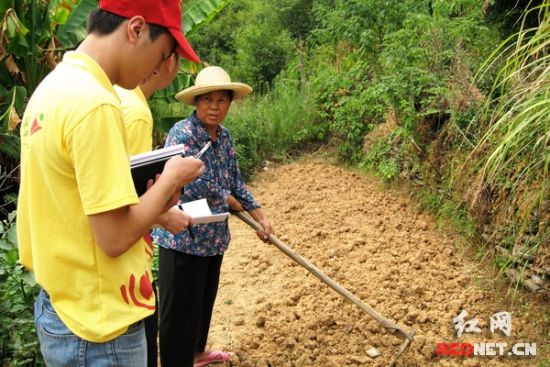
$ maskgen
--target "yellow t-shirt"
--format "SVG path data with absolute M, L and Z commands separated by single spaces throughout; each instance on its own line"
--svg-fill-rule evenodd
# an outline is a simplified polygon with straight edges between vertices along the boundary
M 119 100 L 107 76 L 98 64 L 84 53 L 67 52 L 61 63 L 43 80 L 30 99 L 21 125 L 21 181 L 18 205 L 17 228 L 20 262 L 34 273 L 36 280 L 48 293 L 58 315 L 70 330 L 83 339 L 95 342 L 106 342 L 124 333 L 130 325 L 152 314 L 154 310 L 154 296 L 151 286 L 151 266 L 152 246 L 141 240 L 119 257 L 113 258 L 106 255 L 96 242 L 87 216 L 138 203 L 129 168 L 125 129 L 122 121 Z
M 124 123 L 126 127 L 127 142 L 130 155 L 151 151 L 152 145 L 153 118 L 149 107 L 147 101 L 140 88 L 138 87 L 133 90 L 127 90 L 115 85 L 115 90 L 120 98 Z

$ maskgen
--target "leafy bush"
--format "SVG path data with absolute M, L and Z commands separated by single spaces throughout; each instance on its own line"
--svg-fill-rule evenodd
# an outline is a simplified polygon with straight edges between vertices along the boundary
M 329 124 L 331 137 L 338 141 L 340 157 L 349 162 L 372 166 L 386 179 L 394 179 L 400 176 L 404 162 L 414 166 L 414 156 L 429 151 L 429 146 L 448 122 L 464 127 L 473 104 L 469 95 L 474 88 L 468 78 L 479 65 L 481 57 L 497 44 L 496 37 L 483 21 L 481 9 L 476 1 L 461 0 L 457 1 L 425 3 L 410 1 L 390 4 L 373 1 L 337 1 L 333 4 L 316 3 L 315 10 L 320 26 L 312 32 L 315 46 L 309 66 L 313 68 L 312 88 L 319 112 L 318 117 Z M 362 154 L 363 139 L 375 126 L 385 122 L 386 112 L 395 111 L 397 127 L 392 149 L 379 147 L 366 158 Z
M 235 79 L 245 81 L 253 86 L 257 90 L 263 91 L 272 84 L 275 78 L 286 66 L 295 47 L 289 33 L 266 20 L 262 23 L 250 23 L 241 27 L 237 33 L 236 44 L 237 50 L 235 72 Z
M 394 134 L 391 134 L 384 139 L 380 139 L 372 146 L 359 163 L 359 167 L 368 169 L 375 172 L 385 181 L 392 181 L 398 178 L 401 170 L 401 164 L 398 157 L 395 153 L 392 144 Z
M 476 228 L 473 218 L 469 215 L 468 211 L 459 204 L 456 204 L 456 200 L 448 197 L 446 193 L 441 190 L 435 192 L 429 188 L 418 190 L 415 196 L 418 204 L 421 209 L 432 213 L 437 217 L 438 225 L 451 224 L 453 229 L 462 234 L 465 238 L 470 239 L 474 238 Z
M 254 11 L 250 0 L 242 1 L 230 1 L 228 5 L 219 14 L 213 21 L 209 22 L 207 27 L 200 27 L 194 32 L 186 35 L 194 49 L 204 62 L 210 65 L 215 65 L 223 67 L 229 74 L 233 76 L 237 49 L 235 44 L 236 30 L 239 29 L 246 20 L 251 18 Z
M 326 135 L 322 125 L 312 125 L 313 105 L 307 97 L 308 93 L 302 93 L 298 82 L 279 78 L 272 89 L 265 95 L 255 94 L 233 105 L 224 125 L 230 130 L 239 158 L 239 165 L 244 176 L 248 178 L 252 176 L 254 170 L 265 160 L 272 159 L 283 160 L 289 156 L 296 147 L 303 143 L 305 145 Z
M 289 32 L 293 39 L 298 40 L 307 38 L 310 31 L 314 24 L 314 18 L 312 12 L 312 8 L 315 1 L 313 0 L 270 0 L 277 12 L 273 15 L 276 17 L 276 21 L 280 24 L 282 28 Z
M 295 47 L 291 32 L 303 32 L 296 28 L 295 21 L 288 25 L 282 24 L 280 20 L 282 15 L 279 2 L 261 2 L 253 0 L 244 0 L 230 3 L 210 25 L 198 30 L 195 34 L 190 36 L 190 41 L 206 63 L 223 67 L 231 76 L 233 80 L 241 81 L 249 84 L 258 92 L 264 92 L 268 90 L 279 73 L 284 70 L 293 55 Z M 286 12 L 294 8 L 294 1 L 287 1 L 284 8 Z M 285 26 L 293 26 L 293 30 L 287 30 Z
M 39 288 L 34 281 L 33 276 L 17 263 L 18 255 L 15 225 L 15 212 L 11 212 L 7 219 L 0 222 L 0 333 L 2 337 L 0 341 L 0 364 L 8 366 L 40 366 L 44 365 L 40 352 L 34 324 L 33 308 L 34 300 L 38 292 Z

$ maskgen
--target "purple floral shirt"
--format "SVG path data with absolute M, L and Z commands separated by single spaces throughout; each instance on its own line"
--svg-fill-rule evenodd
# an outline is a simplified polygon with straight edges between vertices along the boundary
M 243 179 L 237 164 L 236 155 L 230 135 L 227 129 L 220 125 L 218 129 L 218 138 L 206 152 L 202 155 L 201 159 L 205 164 L 205 171 L 199 178 L 184 187 L 180 201 L 185 202 L 206 198 L 213 214 L 230 211 L 226 198 L 231 194 L 242 204 L 245 210 L 249 211 L 260 207 L 252 196 Z M 213 256 L 222 254 L 227 250 L 230 238 L 227 218 L 225 221 L 194 225 L 175 235 L 163 229 L 153 229 L 152 234 L 153 241 L 162 247 L 198 256 Z M 186 156 L 194 156 L 211 139 L 194 111 L 188 118 L 177 123 L 170 129 L 165 146 L 169 146 L 185 143 Z

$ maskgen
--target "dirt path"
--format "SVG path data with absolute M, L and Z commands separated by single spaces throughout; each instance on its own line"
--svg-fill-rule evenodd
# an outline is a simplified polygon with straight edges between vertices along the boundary
M 382 188 L 377 181 L 320 161 L 310 159 L 261 172 L 250 186 L 256 197 L 270 215 L 278 237 L 336 281 L 383 314 L 408 330 L 416 329 L 417 337 L 406 355 L 400 359 L 398 366 L 535 366 L 550 359 L 548 344 L 550 311 L 544 302 L 529 302 L 529 295 L 521 294 L 512 301 L 493 279 L 494 275 L 480 268 L 465 251 L 459 251 L 457 238 L 436 229 L 432 217 L 419 212 L 406 196 L 394 190 Z M 332 290 L 273 246 L 260 242 L 249 227 L 233 216 L 230 224 L 233 238 L 222 267 L 222 278 L 210 336 L 210 344 L 237 353 L 227 365 L 251 367 L 286 366 L 305 367 L 386 366 L 402 341 L 387 332 L 365 313 Z M 439 357 L 435 356 L 436 342 L 505 342 L 509 346 L 518 342 L 537 343 L 537 357 Z M 477 316 L 480 333 L 465 333 L 458 339 L 452 321 L 463 309 L 468 312 L 467 321 Z M 501 311 L 512 312 L 512 334 L 508 338 L 500 331 L 490 332 L 490 316 Z M 379 357 L 371 358 L 366 353 L 373 346 L 382 353 Z

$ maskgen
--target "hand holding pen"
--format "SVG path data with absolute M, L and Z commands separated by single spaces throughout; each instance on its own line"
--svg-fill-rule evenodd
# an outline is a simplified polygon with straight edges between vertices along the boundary
M 196 159 L 200 159 L 201 157 L 208 149 L 212 144 L 212 143 L 211 139 L 209 142 L 204 145 L 204 147 L 193 157 Z

